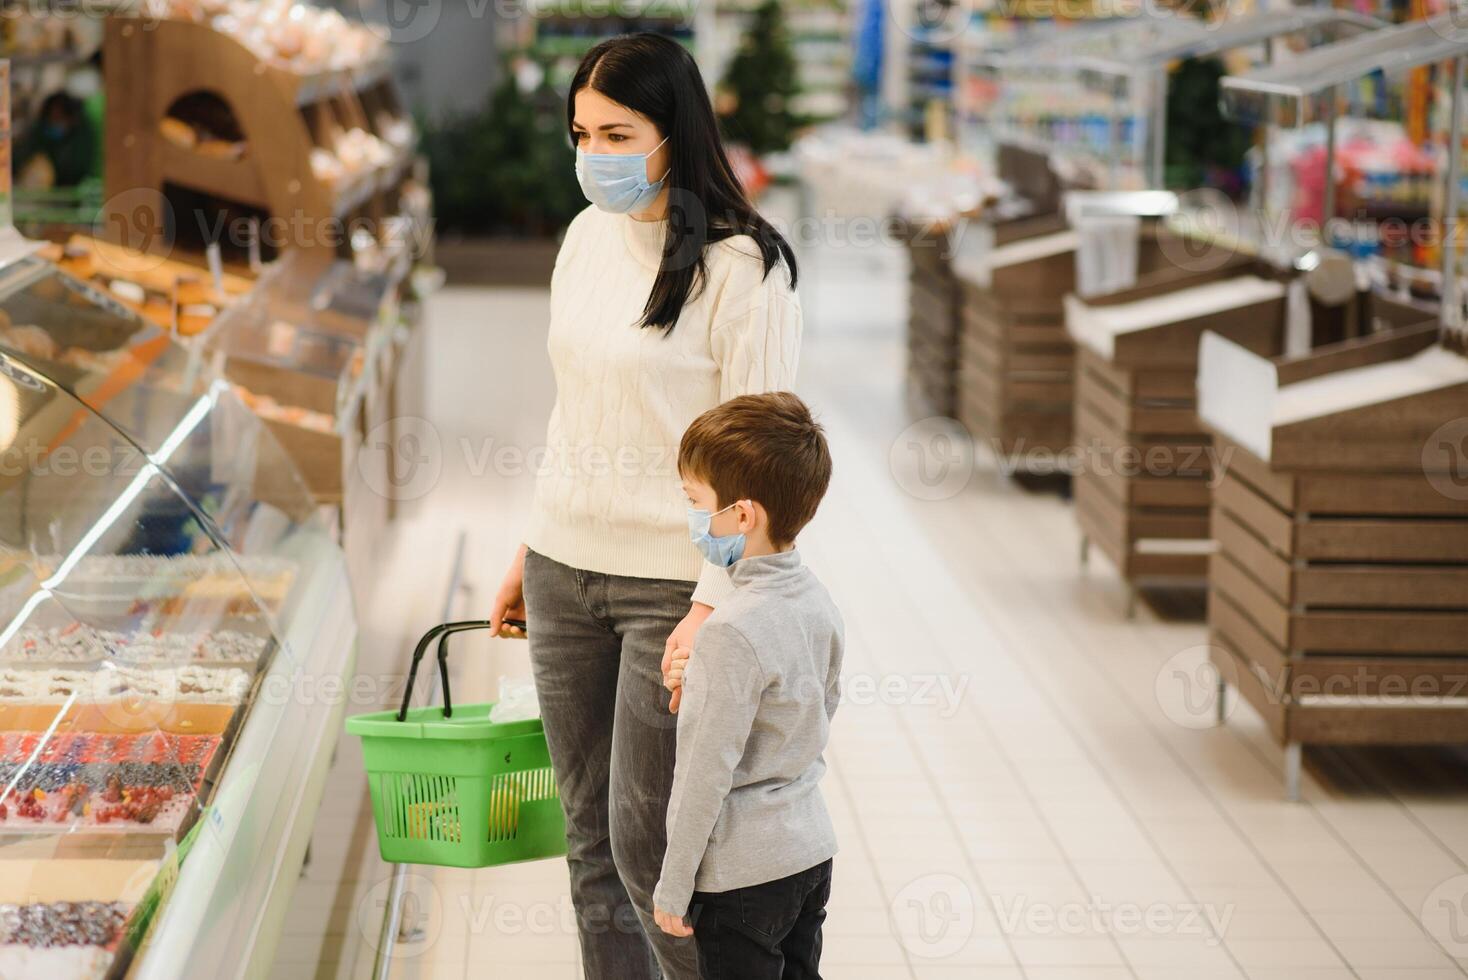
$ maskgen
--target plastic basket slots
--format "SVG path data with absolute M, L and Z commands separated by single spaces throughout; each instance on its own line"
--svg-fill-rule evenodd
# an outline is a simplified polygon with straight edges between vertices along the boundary
M 347 732 L 361 737 L 381 856 L 385 861 L 463 867 L 482 867 L 561 855 L 566 851 L 564 817 L 540 720 L 495 724 L 489 720 L 490 703 L 452 707 L 447 678 L 446 639 L 451 632 L 488 627 L 486 622 L 444 624 L 419 641 L 401 709 L 352 717 L 346 724 Z M 439 663 L 445 697 L 445 706 L 408 709 L 415 671 L 427 644 L 439 637 Z

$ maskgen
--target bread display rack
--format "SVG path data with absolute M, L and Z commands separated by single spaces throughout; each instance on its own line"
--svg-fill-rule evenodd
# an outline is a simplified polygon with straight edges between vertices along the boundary
M 198 348 L 264 420 L 297 462 L 317 502 L 351 511 L 352 482 L 362 483 L 355 452 L 369 431 L 389 418 L 405 339 L 400 327 L 416 318 L 414 268 L 431 257 L 430 202 L 416 150 L 416 135 L 392 80 L 386 49 L 365 26 L 345 23 L 337 13 L 274 1 L 217 14 L 208 22 L 189 5 L 175 6 L 172 16 L 154 22 L 120 16 L 108 20 L 104 51 L 109 84 L 107 196 L 111 207 L 101 226 L 107 235 L 148 262 L 197 265 L 252 284 L 246 295 L 232 294 L 199 338 Z M 369 537 L 385 516 L 376 513 L 361 532 Z M 359 503 L 369 497 L 390 511 L 382 495 L 358 492 Z
M 397 98 L 384 54 L 350 68 L 298 71 L 266 59 L 235 36 L 203 23 L 173 19 L 152 22 L 117 16 L 108 20 L 103 56 L 108 77 L 106 196 L 110 206 L 102 222 L 109 236 L 147 251 L 172 250 L 201 254 L 211 237 L 219 241 L 226 264 L 246 265 L 251 257 L 249 235 L 259 228 L 259 252 L 266 261 L 283 247 L 348 254 L 361 232 L 381 240 L 387 219 L 404 211 L 402 195 L 415 167 L 413 127 Z
M 1220 545 L 1209 568 L 1210 658 L 1219 671 L 1219 720 L 1227 716 L 1226 688 L 1233 687 L 1255 708 L 1284 749 L 1286 796 L 1299 798 L 1304 745 L 1462 743 L 1468 740 L 1468 501 L 1464 455 L 1468 448 L 1468 372 L 1456 249 L 1445 249 L 1441 324 L 1398 325 L 1297 355 L 1267 358 L 1219 335 L 1205 334 L 1200 357 L 1199 415 L 1229 459 L 1212 502 L 1213 532 Z M 1450 23 L 1429 20 L 1306 54 L 1297 65 L 1226 80 L 1233 97 L 1260 101 L 1303 122 L 1332 98 L 1334 87 L 1362 74 L 1453 59 L 1452 118 L 1459 117 L 1468 41 L 1454 41 Z M 1456 124 L 1449 136 L 1445 215 L 1457 215 L 1462 133 Z

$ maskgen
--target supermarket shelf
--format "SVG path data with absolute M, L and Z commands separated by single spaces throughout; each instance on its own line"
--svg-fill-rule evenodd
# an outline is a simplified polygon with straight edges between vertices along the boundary
M 1288 60 L 1223 80 L 1223 97 L 1227 110 L 1241 119 L 1265 118 L 1270 103 L 1289 109 L 1294 124 L 1300 125 L 1320 116 L 1317 98 L 1337 87 L 1376 72 L 1394 74 L 1468 54 L 1468 37 L 1455 23 L 1450 13 L 1432 19 L 1391 27 L 1334 44 L 1323 46 Z

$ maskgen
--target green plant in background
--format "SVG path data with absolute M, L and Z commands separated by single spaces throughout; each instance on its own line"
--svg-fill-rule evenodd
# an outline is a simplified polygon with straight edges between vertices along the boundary
M 1224 118 L 1220 106 L 1220 82 L 1227 69 L 1218 59 L 1186 59 L 1171 75 L 1168 92 L 1166 140 L 1166 185 L 1174 189 L 1190 189 L 1209 186 L 1233 196 L 1243 193 L 1244 161 L 1252 140 L 1248 129 Z
M 574 175 L 574 154 L 564 122 L 564 99 L 545 82 L 544 66 L 533 72 L 519 72 L 507 61 L 502 72 L 503 81 L 479 110 L 423 123 L 423 146 L 431 162 L 430 176 L 439 229 L 469 234 L 551 236 L 561 229 L 587 204 Z
M 717 102 L 724 134 L 732 142 L 744 144 L 759 155 L 788 150 L 802 121 L 791 108 L 800 89 L 796 63 L 782 8 L 778 0 L 767 0 L 755 10 L 750 25 L 720 84 Z

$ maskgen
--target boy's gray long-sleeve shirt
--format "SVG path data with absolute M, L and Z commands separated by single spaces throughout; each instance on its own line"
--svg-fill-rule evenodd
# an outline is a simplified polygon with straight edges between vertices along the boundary
M 738 560 L 729 571 L 736 590 L 722 601 L 700 630 L 686 670 L 678 722 L 677 759 L 667 818 L 668 842 L 654 904 L 673 915 L 686 915 L 693 890 L 721 892 L 776 880 L 815 866 L 836 854 L 835 834 L 819 788 L 831 718 L 837 706 L 844 637 L 842 619 L 828 593 L 793 551 Z

